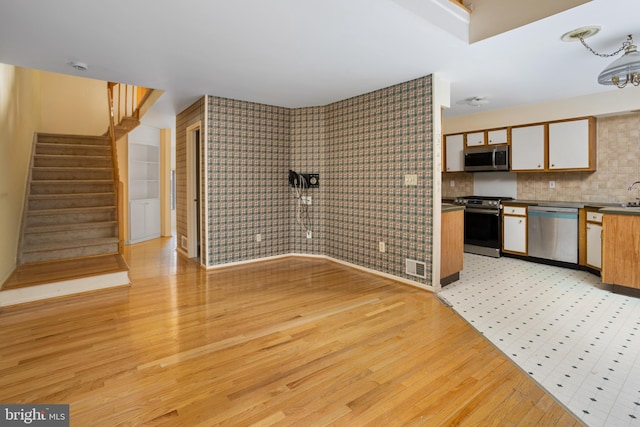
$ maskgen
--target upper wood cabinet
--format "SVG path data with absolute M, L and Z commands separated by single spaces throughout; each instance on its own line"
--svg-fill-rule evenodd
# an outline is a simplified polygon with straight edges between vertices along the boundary
M 445 152 L 444 156 L 445 160 L 445 165 L 444 172 L 460 172 L 464 170 L 464 156 L 463 152 L 464 146 L 464 134 L 454 134 L 452 135 L 445 135 Z
M 511 170 L 516 171 L 540 171 L 545 169 L 545 124 L 516 127 L 511 128 Z
M 466 136 L 466 146 L 468 147 L 481 146 L 485 145 L 485 134 L 484 130 L 479 132 L 467 133 Z
M 596 169 L 596 123 L 593 117 L 582 118 L 515 127 L 511 128 L 511 171 L 591 171 Z
M 595 170 L 596 153 L 595 152 L 595 119 L 591 118 L 549 123 L 548 137 L 549 161 L 548 165 L 550 170 Z
M 501 129 L 495 129 L 487 131 L 487 144 L 490 145 L 509 144 L 509 133 L 507 128 L 503 128 Z

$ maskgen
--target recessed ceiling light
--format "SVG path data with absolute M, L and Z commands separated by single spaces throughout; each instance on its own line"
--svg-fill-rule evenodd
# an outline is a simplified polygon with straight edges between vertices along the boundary
M 85 63 L 80 62 L 76 61 L 73 61 L 69 63 L 70 66 L 79 71 L 87 71 L 88 69 L 88 65 Z

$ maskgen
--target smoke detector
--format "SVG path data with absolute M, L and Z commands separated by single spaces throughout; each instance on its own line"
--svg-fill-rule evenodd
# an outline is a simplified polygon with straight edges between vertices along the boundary
M 79 71 L 83 71 L 83 72 L 88 70 L 88 65 L 85 63 L 77 61 L 73 61 L 68 64 L 76 70 Z

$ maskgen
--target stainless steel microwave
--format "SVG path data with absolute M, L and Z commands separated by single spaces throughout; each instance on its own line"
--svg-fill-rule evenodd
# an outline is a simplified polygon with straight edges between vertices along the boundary
M 491 146 L 468 148 L 464 150 L 464 171 L 471 172 L 502 171 L 509 171 L 509 145 L 497 145 L 495 146 Z

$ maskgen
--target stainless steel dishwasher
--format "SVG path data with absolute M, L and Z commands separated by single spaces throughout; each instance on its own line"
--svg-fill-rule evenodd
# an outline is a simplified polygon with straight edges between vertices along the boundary
M 578 209 L 565 207 L 537 206 L 528 206 L 528 255 L 533 257 L 578 264 Z

